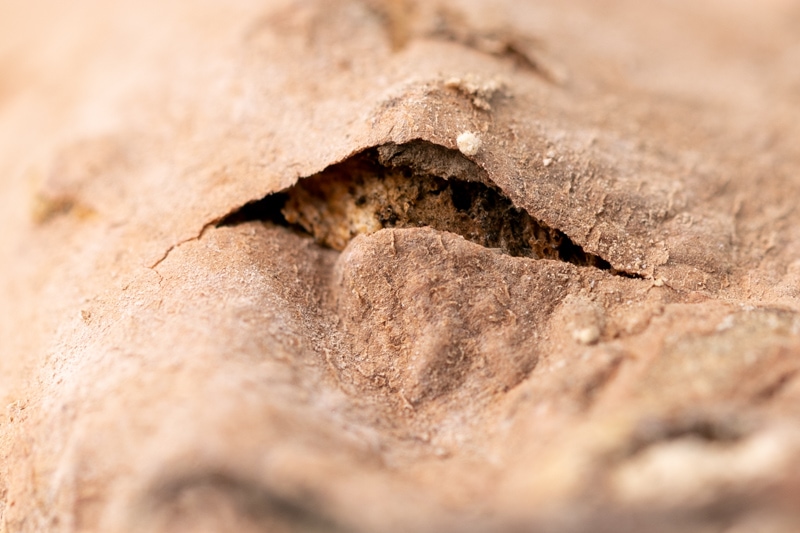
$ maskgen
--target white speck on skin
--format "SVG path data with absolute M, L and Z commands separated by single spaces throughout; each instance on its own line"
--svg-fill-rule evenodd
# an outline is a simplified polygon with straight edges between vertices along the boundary
M 592 325 L 584 328 L 577 329 L 573 331 L 573 338 L 579 343 L 584 345 L 588 345 L 596 343 L 600 337 L 600 329 L 596 326 Z
M 479 150 L 482 144 L 482 142 L 478 136 L 474 132 L 465 131 L 458 135 L 456 141 L 459 151 L 466 156 L 474 156 Z

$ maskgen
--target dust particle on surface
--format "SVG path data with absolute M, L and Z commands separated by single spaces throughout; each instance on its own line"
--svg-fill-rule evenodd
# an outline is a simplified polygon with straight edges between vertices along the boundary
M 584 345 L 588 345 L 595 344 L 599 340 L 600 336 L 600 329 L 596 326 L 590 326 L 574 330 L 573 333 L 573 337 L 575 340 L 577 342 Z
M 481 139 L 473 132 L 465 131 L 458 135 L 456 140 L 459 151 L 466 156 L 473 156 L 477 154 L 481 147 L 482 143 Z

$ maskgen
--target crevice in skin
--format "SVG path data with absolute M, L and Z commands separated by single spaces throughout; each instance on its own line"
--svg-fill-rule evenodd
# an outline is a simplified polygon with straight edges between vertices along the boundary
M 583 404 L 585 408 L 593 405 L 599 393 L 607 387 L 615 378 L 618 374 L 624 359 L 623 357 L 615 357 L 604 368 L 600 368 L 589 380 L 583 387 Z
M 624 453 L 625 457 L 631 457 L 654 445 L 683 438 L 692 437 L 704 442 L 724 444 L 734 443 L 746 437 L 753 430 L 745 421 L 739 420 L 729 415 L 715 415 L 711 413 L 689 412 L 661 418 L 652 418 L 641 421 L 634 431 L 628 446 Z
M 249 479 L 221 470 L 189 472 L 166 479 L 152 488 L 142 500 L 133 524 L 141 527 L 159 525 L 164 527 L 155 529 L 166 531 L 177 525 L 203 523 L 204 518 L 213 522 L 214 517 L 225 511 L 233 512 L 239 520 L 268 530 L 322 532 L 340 532 L 349 531 L 324 514 L 313 497 L 300 498 L 281 495 L 257 480 Z
M 798 373 L 797 369 L 793 369 L 784 373 L 777 379 L 770 383 L 759 391 L 754 398 L 756 402 L 766 402 L 771 400 L 780 394 L 796 377 Z
M 318 244 L 340 251 L 357 235 L 375 233 L 381 229 L 426 227 L 458 234 L 472 242 L 517 257 L 557 260 L 608 271 L 615 274 L 628 275 L 613 269 L 608 261 L 584 250 L 561 231 L 535 219 L 527 211 L 518 207 L 485 177 L 483 170 L 456 151 L 421 141 L 401 145 L 390 144 L 366 150 L 305 179 L 288 188 L 246 205 L 224 218 L 218 225 L 233 225 L 252 220 L 268 221 L 312 236 Z

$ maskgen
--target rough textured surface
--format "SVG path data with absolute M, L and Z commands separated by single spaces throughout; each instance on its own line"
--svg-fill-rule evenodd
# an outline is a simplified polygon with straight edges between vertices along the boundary
M 0 395 L 7 410 L 0 421 L 0 531 L 513 531 L 798 531 L 796 496 L 800 490 L 800 211 L 800 9 L 790 0 L 719 2 L 408 0 L 126 2 L 32 0 L 0 4 L 0 334 Z M 273 221 L 229 218 L 247 205 L 369 151 L 393 175 L 387 196 L 408 186 L 404 172 L 492 185 L 519 210 L 611 265 L 609 271 L 556 258 L 515 257 L 436 227 L 384 227 L 346 233 L 334 250 Z M 457 141 L 467 131 L 482 141 L 475 152 Z M 430 211 L 442 218 L 450 207 L 436 204 Z

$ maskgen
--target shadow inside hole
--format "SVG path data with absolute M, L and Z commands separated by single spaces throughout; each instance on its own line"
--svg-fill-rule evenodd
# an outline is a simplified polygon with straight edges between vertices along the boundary
M 254 220 L 268 221 L 310 235 L 321 245 L 342 251 L 356 235 L 373 233 L 384 228 L 405 228 L 426 227 L 458 234 L 472 242 L 513 256 L 556 260 L 608 270 L 612 267 L 604 258 L 586 252 L 561 231 L 534 219 L 524 209 L 516 207 L 497 187 L 483 182 L 479 177 L 470 180 L 439 176 L 429 171 L 437 166 L 429 162 L 414 167 L 406 162 L 396 165 L 380 154 L 380 147 L 367 150 L 300 181 L 291 187 L 244 206 L 224 219 L 219 225 L 231 225 Z M 445 149 L 445 157 L 463 159 L 456 164 L 442 164 L 439 168 L 474 166 L 474 176 L 480 176 L 481 170 L 456 151 Z M 442 146 L 429 151 L 432 157 L 443 157 Z M 395 147 L 395 154 L 401 153 L 406 144 Z M 419 152 L 419 140 L 413 149 Z

